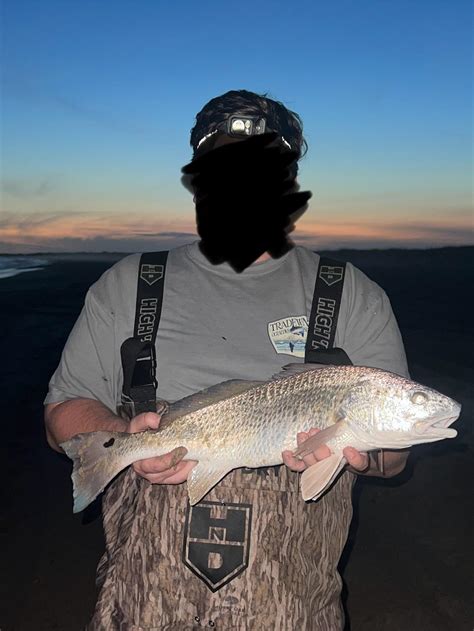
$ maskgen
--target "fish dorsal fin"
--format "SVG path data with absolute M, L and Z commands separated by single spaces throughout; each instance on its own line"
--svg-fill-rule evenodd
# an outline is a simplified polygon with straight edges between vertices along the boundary
M 272 380 L 276 380 L 280 379 L 285 378 L 306 372 L 320 370 L 324 368 L 328 368 L 328 364 L 302 363 L 294 363 L 283 366 L 280 372 L 276 373 L 272 376 Z
M 234 380 L 229 380 L 200 391 L 182 399 L 170 405 L 170 409 L 163 417 L 160 429 L 177 418 L 192 413 L 223 400 L 240 394 L 265 383 L 260 381 Z
M 189 475 L 187 481 L 187 487 L 190 504 L 194 505 L 200 501 L 228 472 L 232 470 L 232 466 L 222 466 L 222 464 L 218 464 L 206 462 L 198 462 Z

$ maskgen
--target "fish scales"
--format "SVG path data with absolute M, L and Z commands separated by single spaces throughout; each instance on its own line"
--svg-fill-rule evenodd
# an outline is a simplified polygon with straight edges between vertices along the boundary
M 323 428 L 335 421 L 335 411 L 339 402 L 345 395 L 347 388 L 347 380 L 336 384 L 330 370 L 321 375 L 316 372 L 297 375 L 293 378 L 284 378 L 255 387 L 247 392 L 239 394 L 177 419 L 168 427 L 149 436 L 150 445 L 156 449 L 159 443 L 166 451 L 183 444 L 187 446 L 189 459 L 198 459 L 204 446 L 223 451 L 230 459 L 231 453 L 248 453 L 250 459 L 240 466 L 265 466 L 281 462 L 281 450 L 294 447 L 295 433 L 313 426 Z M 222 432 L 222 419 L 229 419 L 233 424 L 230 432 Z M 271 445 L 269 445 L 268 425 L 271 425 Z M 269 447 L 273 449 L 270 456 Z M 236 442 L 236 437 L 242 439 Z

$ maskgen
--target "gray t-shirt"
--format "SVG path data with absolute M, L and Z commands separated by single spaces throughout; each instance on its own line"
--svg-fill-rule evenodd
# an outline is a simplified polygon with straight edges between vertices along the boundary
M 319 256 L 304 248 L 296 247 L 280 259 L 271 259 L 251 266 L 239 275 L 227 264 L 214 266 L 201 254 L 197 242 L 169 251 L 162 314 L 156 342 L 159 387 L 157 397 L 172 402 L 227 379 L 261 380 L 269 378 L 287 363 L 304 361 L 304 348 Z M 58 367 L 51 380 L 45 404 L 80 397 L 97 399 L 115 411 L 120 402 L 122 383 L 120 345 L 133 334 L 137 273 L 140 254 L 125 257 L 105 273 L 88 291 L 83 309 L 68 339 Z M 344 349 L 354 364 L 378 367 L 407 376 L 406 359 L 398 327 L 385 291 L 348 263 L 334 345 Z
M 340 601 L 341 582 L 337 569 L 352 517 L 351 496 L 353 477 L 349 472 L 342 474 L 330 490 L 316 502 L 305 503 L 299 494 L 299 476 L 283 466 L 261 472 L 238 469 L 230 473 L 195 507 L 188 506 L 185 485 L 151 485 L 129 468 L 110 485 L 104 496 L 103 510 L 106 550 L 98 569 L 99 596 L 89 631 L 127 631 L 193 629 L 208 626 L 220 629 L 252 629 L 337 631 L 343 628 L 343 613 Z M 211 266 L 195 243 L 170 251 L 166 272 L 163 309 L 157 339 L 158 397 L 171 402 L 227 379 L 266 380 L 287 363 L 304 361 L 304 349 L 319 257 L 305 248 L 297 247 L 281 258 L 253 265 L 239 275 L 227 265 Z M 97 399 L 114 411 L 120 403 L 122 380 L 119 347 L 133 332 L 139 254 L 125 258 L 109 270 L 89 290 L 83 310 L 67 342 L 59 366 L 51 380 L 46 403 L 81 397 Z M 385 292 L 348 263 L 334 345 L 344 349 L 354 364 L 379 367 L 407 376 L 406 360 L 399 331 Z

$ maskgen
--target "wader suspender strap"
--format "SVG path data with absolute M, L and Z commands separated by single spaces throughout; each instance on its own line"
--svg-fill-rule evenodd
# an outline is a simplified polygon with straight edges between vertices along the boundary
M 316 278 L 305 350 L 305 363 L 318 363 L 343 365 L 352 363 L 344 350 L 333 346 L 338 318 L 345 275 L 346 263 L 321 256 Z
M 346 263 L 321 256 L 316 280 L 308 329 L 308 333 L 305 350 L 305 363 L 313 363 L 341 365 L 352 365 L 352 362 L 344 350 L 333 346 L 338 318 L 344 282 Z M 375 454 L 370 452 L 369 457 L 375 467 L 384 475 L 384 452 L 382 448 Z
M 156 393 L 157 387 L 155 342 L 162 309 L 166 264 L 168 252 L 144 253 L 141 257 L 139 266 L 135 320 L 133 337 L 126 340 L 121 347 L 121 354 L 123 373 L 122 405 L 128 409 L 130 415 L 134 416 L 147 411 L 156 411 Z

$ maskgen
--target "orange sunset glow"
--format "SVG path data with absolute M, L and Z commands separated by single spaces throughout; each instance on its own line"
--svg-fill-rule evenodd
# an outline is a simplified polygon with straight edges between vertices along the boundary
M 23 246 L 24 252 L 73 251 L 121 251 L 126 252 L 141 251 L 158 247 L 174 247 L 198 238 L 195 229 L 194 218 L 183 213 L 182 218 L 161 218 L 153 213 L 129 214 L 119 213 L 80 212 L 68 214 L 31 214 L 18 217 L 16 213 L 5 214 L 0 229 L 0 239 L 2 251 L 20 251 Z M 352 217 L 332 219 L 323 215 L 320 221 L 316 221 L 312 212 L 308 218 L 301 218 L 291 236 L 296 243 L 315 248 L 360 247 L 375 247 L 379 244 L 385 247 L 425 247 L 429 245 L 467 245 L 471 243 L 472 219 L 464 214 L 446 217 L 434 217 L 429 220 L 402 218 L 395 219 L 370 215 L 356 219 Z

